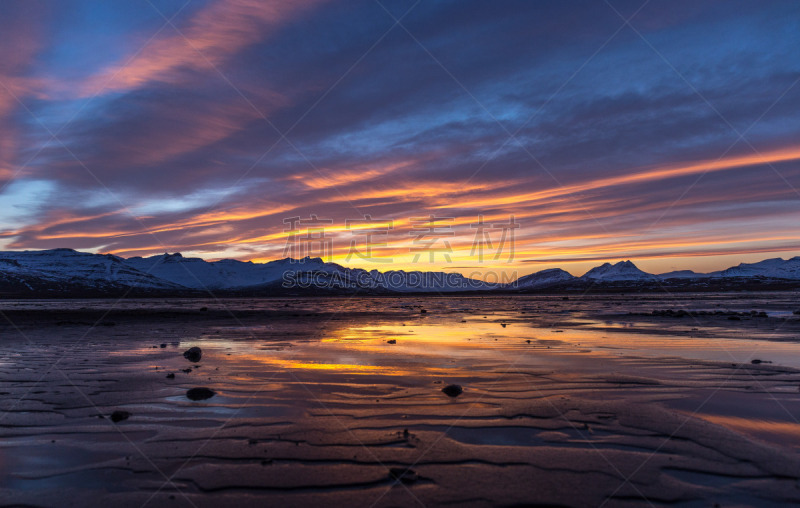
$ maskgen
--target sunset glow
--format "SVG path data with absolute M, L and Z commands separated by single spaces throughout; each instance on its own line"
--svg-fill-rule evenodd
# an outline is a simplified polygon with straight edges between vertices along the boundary
M 331 222 L 323 229 L 331 251 L 311 253 L 347 266 L 369 269 L 438 269 L 485 277 L 488 272 L 520 275 L 558 266 L 578 275 L 599 262 L 631 258 L 650 273 L 682 269 L 709 271 L 770 256 L 800 255 L 800 160 L 799 11 L 795 2 L 775 2 L 768 12 L 748 2 L 660 3 L 615 2 L 559 5 L 373 2 L 212 0 L 192 2 L 168 1 L 119 4 L 96 2 L 9 2 L 0 7 L 0 40 L 5 50 L 0 65 L 0 249 L 9 250 L 69 248 L 131 257 L 173 252 L 209 259 L 271 260 L 284 257 L 292 234 L 284 220 L 314 216 Z M 451 219 L 448 256 L 416 256 L 413 218 L 431 216 Z M 511 252 L 478 254 L 475 248 L 478 218 L 497 225 L 513 217 L 517 223 Z M 392 222 L 368 258 L 353 255 L 353 242 L 364 242 L 364 216 Z M 489 232 L 496 249 L 500 232 Z

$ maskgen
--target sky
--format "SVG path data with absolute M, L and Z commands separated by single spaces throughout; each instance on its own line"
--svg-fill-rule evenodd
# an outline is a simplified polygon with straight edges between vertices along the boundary
M 800 3 L 793 1 L 600 0 L 596 1 L 176 0 L 127 2 L 3 0 L 0 13 L 0 250 L 66 248 L 131 257 L 173 252 L 210 259 L 273 260 L 292 254 L 319 255 L 344 265 L 382 270 L 395 268 L 520 275 L 558 266 L 578 275 L 601 262 L 628 259 L 654 274 L 679 269 L 709 271 L 771 257 L 800 255 Z

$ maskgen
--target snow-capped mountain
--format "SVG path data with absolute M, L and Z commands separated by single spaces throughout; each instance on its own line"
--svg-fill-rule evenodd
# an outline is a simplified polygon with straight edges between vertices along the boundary
M 509 286 L 515 289 L 530 289 L 543 288 L 572 281 L 576 278 L 569 273 L 559 268 L 553 268 L 540 271 L 521 277 Z
M 437 292 L 494 289 L 495 285 L 467 278 L 458 273 L 406 271 L 390 271 L 384 272 L 348 268 L 316 258 L 307 257 L 299 260 L 289 258 L 263 263 L 244 262 L 233 260 L 224 260 L 209 262 L 199 258 L 186 258 L 178 253 L 145 258 L 137 257 L 125 260 L 130 266 L 187 288 L 198 290 L 225 290 L 262 287 L 348 289 L 383 290 L 405 292 Z
M 228 294 L 270 295 L 285 291 L 338 292 L 355 290 L 382 293 L 448 293 L 466 291 L 511 290 L 532 291 L 558 289 L 568 290 L 614 288 L 658 289 L 662 281 L 672 287 L 737 289 L 752 284 L 794 288 L 800 279 L 800 257 L 784 260 L 779 258 L 753 263 L 744 263 L 726 270 L 705 274 L 685 270 L 655 275 L 640 270 L 630 261 L 601 264 L 578 278 L 558 268 L 544 270 L 522 277 L 510 284 L 494 284 L 468 278 L 458 273 L 391 270 L 384 272 L 345 267 L 316 258 L 294 260 L 289 258 L 263 263 L 228 260 L 209 262 L 199 258 L 186 258 L 179 254 L 167 254 L 145 258 L 137 257 L 127 259 L 116 256 L 78 252 L 71 249 L 55 249 L 40 251 L 0 251 L 0 295 L 21 295 L 44 296 L 94 294 L 104 295 L 125 293 L 201 295 L 208 290 Z
M 800 257 L 794 257 L 787 260 L 780 258 L 773 258 L 754 263 L 742 263 L 734 267 L 719 271 L 707 273 L 699 273 L 688 270 L 677 271 L 660 274 L 657 276 L 662 279 L 713 278 L 758 278 L 792 280 L 800 280 Z
M 79 252 L 71 249 L 55 249 L 51 250 L 14 252 L 0 252 L 0 271 L 6 280 L 16 280 L 24 284 L 34 281 L 39 285 L 51 283 L 80 285 L 101 289 L 137 287 L 159 290 L 167 290 L 182 289 L 179 285 L 144 272 L 128 265 L 123 258 L 111 255 L 103 255 Z
M 187 258 L 178 253 L 143 258 L 139 257 L 129 258 L 123 262 L 136 269 L 151 274 L 159 278 L 186 288 L 201 290 L 207 289 L 216 290 L 268 285 L 280 282 L 284 273 L 293 270 L 335 272 L 342 267 L 329 263 L 324 263 L 320 258 L 307 258 L 300 260 L 293 260 L 289 258 L 263 263 L 244 262 L 235 260 L 224 260 L 209 262 L 199 258 Z
M 627 261 L 621 261 L 615 264 L 605 263 L 590 270 L 580 277 L 580 279 L 598 281 L 636 281 L 657 280 L 655 275 L 644 272 L 636 267 L 632 262 Z
M 794 257 L 787 260 L 780 258 L 767 259 L 756 263 L 744 263 L 713 274 L 708 274 L 716 277 L 758 277 L 800 280 L 800 257 Z
M 287 258 L 266 263 L 243 262 L 234 260 L 206 261 L 200 258 L 187 258 L 178 253 L 126 259 L 116 256 L 76 252 L 70 249 L 56 249 L 43 251 L 0 252 L 0 291 L 15 292 L 24 291 L 41 292 L 43 287 L 48 291 L 73 292 L 123 290 L 127 288 L 149 291 L 194 292 L 217 291 L 263 291 L 308 289 L 337 291 L 354 289 L 384 292 L 442 292 L 491 290 L 501 286 L 469 278 L 457 273 L 411 271 L 392 271 L 384 272 L 348 268 L 316 258 L 293 259 Z

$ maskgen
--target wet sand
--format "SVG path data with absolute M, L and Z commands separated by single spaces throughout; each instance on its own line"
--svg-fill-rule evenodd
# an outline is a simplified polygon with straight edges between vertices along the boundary
M 800 316 L 793 315 L 796 294 L 683 295 L 669 301 L 658 295 L 563 297 L 374 298 L 78 301 L 3 301 L 0 308 L 0 505 L 59 506 L 320 506 L 466 506 L 791 505 L 800 502 Z M 652 314 L 652 310 L 721 311 L 678 318 Z M 199 387 L 214 390 L 213 398 L 192 401 L 186 390 Z M 182 355 L 191 346 L 203 348 L 202 360 L 193 364 Z M 449 383 L 463 386 L 463 394 L 451 398 L 440 391 Z M 765 311 L 768 316 L 729 320 L 730 315 Z M 129 418 L 112 422 L 113 411 L 129 412 Z

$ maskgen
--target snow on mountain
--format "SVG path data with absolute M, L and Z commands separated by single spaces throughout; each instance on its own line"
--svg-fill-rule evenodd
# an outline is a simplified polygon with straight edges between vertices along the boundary
M 635 266 L 632 262 L 627 260 L 612 264 L 607 262 L 590 270 L 580 277 L 582 279 L 606 281 L 637 281 L 656 280 L 656 276 L 642 271 Z
M 780 258 L 774 258 L 768 259 L 755 263 L 743 263 L 714 274 L 715 277 L 758 277 L 800 280 L 800 257 L 795 257 L 787 260 Z
M 749 264 L 745 263 L 722 271 L 705 274 L 684 270 L 655 275 L 641 271 L 631 262 L 605 263 L 590 270 L 579 279 L 558 268 L 545 270 L 522 277 L 512 284 L 494 284 L 468 278 L 458 273 L 391 270 L 384 272 L 345 267 L 316 258 L 294 260 L 289 258 L 263 263 L 228 260 L 209 262 L 199 258 L 186 258 L 179 254 L 167 254 L 145 258 L 137 257 L 126 259 L 112 255 L 84 253 L 69 249 L 55 249 L 40 251 L 0 251 L 0 289 L 8 294 L 20 292 L 46 293 L 52 291 L 118 290 L 128 288 L 156 291 L 219 290 L 268 292 L 274 289 L 359 290 L 398 292 L 447 292 L 504 289 L 539 289 L 570 282 L 589 281 L 595 283 L 637 282 L 644 283 L 668 279 L 753 277 L 800 280 L 800 256 L 786 260 L 777 258 Z
M 227 289 L 266 285 L 279 282 L 286 271 L 293 270 L 319 270 L 328 271 L 333 270 L 318 258 L 306 258 L 302 260 L 292 260 L 288 258 L 265 263 L 244 262 L 235 260 L 224 260 L 208 262 L 200 258 L 185 258 L 179 253 L 143 258 L 139 257 L 129 258 L 123 262 L 136 269 L 190 289 L 205 290 Z
M 103 255 L 79 252 L 71 249 L 54 249 L 38 251 L 8 251 L 0 252 L 0 272 L 19 280 L 36 279 L 45 282 L 70 283 L 98 288 L 119 287 L 142 287 L 152 289 L 182 289 L 176 285 L 128 266 L 123 259 L 112 255 Z
M 287 288 L 361 289 L 412 292 L 436 292 L 491 289 L 497 286 L 464 277 L 462 274 L 441 272 L 395 271 L 381 272 L 347 268 L 337 264 L 325 262 L 321 259 L 308 257 L 298 260 L 287 258 L 266 263 L 257 263 L 228 260 L 209 262 L 199 258 L 186 258 L 179 254 L 165 254 L 160 256 L 130 258 L 124 262 L 137 269 L 188 288 L 199 290 L 221 290 L 255 288 L 269 286 L 281 286 Z
M 508 287 L 518 289 L 525 289 L 542 288 L 573 280 L 575 277 L 569 273 L 559 268 L 553 268 L 540 271 L 521 277 Z
M 299 260 L 287 258 L 266 263 L 243 262 L 234 260 L 206 261 L 200 258 L 187 258 L 178 253 L 126 259 L 115 256 L 76 252 L 70 249 L 56 249 L 45 251 L 0 252 L 0 282 L 9 287 L 31 287 L 26 282 L 37 281 L 37 286 L 49 284 L 59 288 L 92 289 L 132 287 L 155 290 L 229 290 L 282 288 L 293 289 L 315 288 L 333 290 L 354 289 L 383 290 L 405 292 L 445 292 L 495 289 L 498 285 L 467 278 L 459 273 L 406 271 L 382 272 L 348 268 L 316 258 L 309 257 Z

